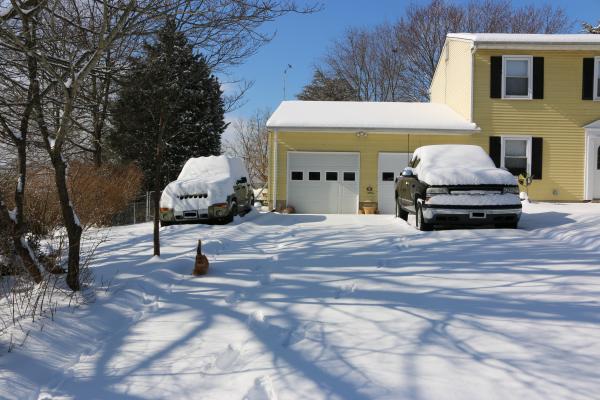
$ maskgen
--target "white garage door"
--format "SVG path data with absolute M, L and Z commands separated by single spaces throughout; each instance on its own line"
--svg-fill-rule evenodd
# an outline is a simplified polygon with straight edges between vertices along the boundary
M 358 153 L 293 152 L 288 152 L 287 191 L 287 203 L 295 208 L 297 213 L 356 213 L 358 208 L 360 158 Z
M 378 205 L 379 213 L 384 214 L 395 214 L 395 209 L 394 196 L 395 178 L 399 176 L 404 168 L 408 166 L 411 155 L 410 153 L 379 153 L 378 166 Z

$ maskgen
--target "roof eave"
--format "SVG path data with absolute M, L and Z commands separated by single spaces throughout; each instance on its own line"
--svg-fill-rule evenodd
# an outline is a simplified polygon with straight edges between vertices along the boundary
M 328 132 L 347 133 L 360 132 L 390 134 L 420 134 L 433 135 L 437 134 L 442 135 L 468 135 L 482 132 L 479 127 L 460 129 L 421 128 L 394 128 L 372 127 L 317 127 L 295 126 L 273 125 L 267 125 L 267 129 L 277 129 L 278 131 L 293 132 Z

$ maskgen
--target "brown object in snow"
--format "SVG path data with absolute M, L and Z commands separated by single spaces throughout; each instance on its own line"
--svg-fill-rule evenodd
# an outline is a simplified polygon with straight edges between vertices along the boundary
M 208 260 L 206 256 L 202 254 L 201 249 L 201 240 L 198 240 L 197 252 L 194 269 L 192 274 L 196 276 L 200 275 L 204 275 L 208 273 L 209 264 Z
M 375 214 L 376 212 L 377 207 L 375 206 L 363 206 L 364 214 Z
M 285 208 L 282 212 L 284 214 L 291 214 L 295 213 L 295 208 L 293 206 L 289 206 Z

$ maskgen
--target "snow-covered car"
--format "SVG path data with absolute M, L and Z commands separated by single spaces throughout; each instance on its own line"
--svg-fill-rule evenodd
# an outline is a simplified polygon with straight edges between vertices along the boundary
M 418 148 L 414 153 L 408 167 L 404 169 L 400 177 L 396 179 L 395 192 L 397 216 L 407 221 L 409 213 L 416 215 L 416 225 L 419 230 L 430 230 L 436 225 L 493 225 L 504 228 L 517 228 L 522 209 L 517 181 L 509 171 L 497 168 L 486 152 L 480 146 L 466 145 L 433 145 Z
M 248 181 L 248 175 L 242 159 L 223 156 L 210 156 L 205 157 L 192 158 L 187 161 L 177 179 L 166 186 L 162 193 L 160 204 L 160 219 L 163 226 L 179 223 L 206 222 L 231 222 L 236 215 L 242 215 L 251 210 L 254 200 L 253 191 Z

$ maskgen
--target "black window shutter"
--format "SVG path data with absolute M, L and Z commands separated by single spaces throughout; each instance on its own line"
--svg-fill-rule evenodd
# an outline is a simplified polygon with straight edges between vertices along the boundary
M 594 58 L 583 58 L 583 71 L 582 94 L 582 100 L 593 100 L 594 74 Z
M 531 173 L 533 179 L 541 180 L 542 178 L 543 149 L 543 138 L 537 137 L 532 137 L 532 150 Z
M 489 139 L 489 154 L 495 165 L 499 168 L 501 164 L 501 137 L 495 136 L 490 136 Z
M 502 78 L 502 56 L 492 56 L 491 59 L 490 97 L 493 98 L 501 98 Z
M 544 99 L 544 57 L 533 57 L 533 99 Z

